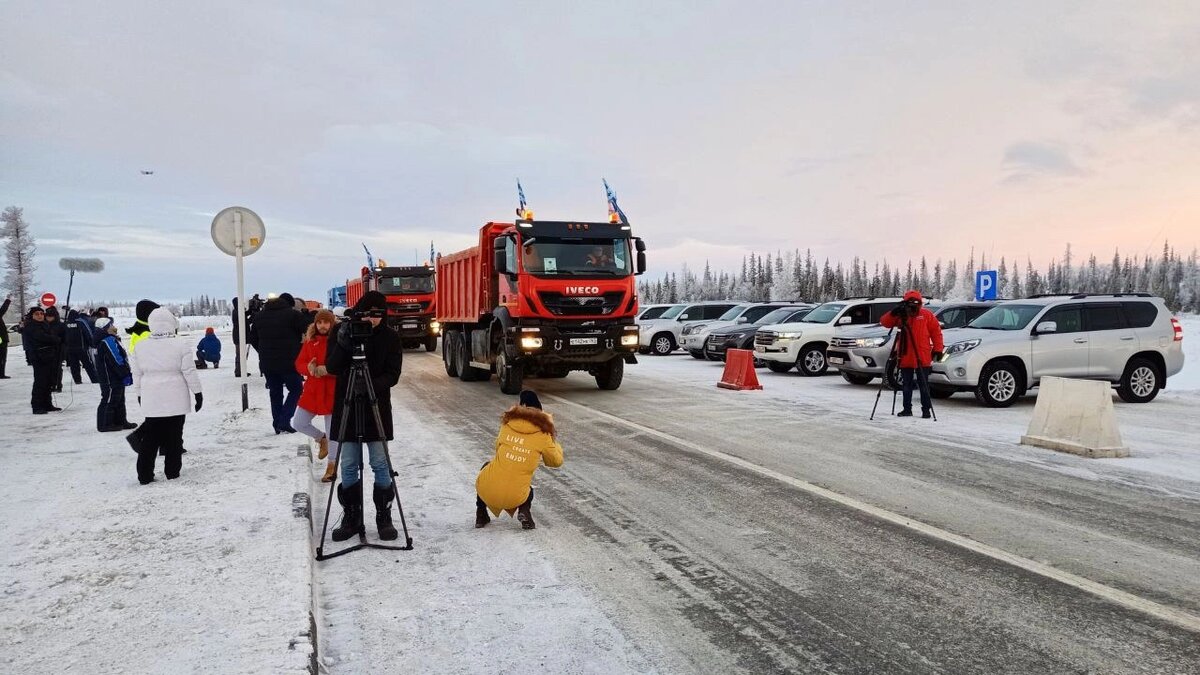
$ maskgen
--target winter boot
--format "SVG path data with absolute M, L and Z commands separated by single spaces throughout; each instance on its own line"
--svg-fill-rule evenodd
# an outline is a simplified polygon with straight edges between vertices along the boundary
M 207 369 L 207 363 L 200 359 L 195 359 L 195 363 L 196 369 Z
M 903 409 L 895 416 L 900 417 L 912 417 L 913 413 L 911 409 Z
M 477 507 L 475 523 L 475 528 L 482 528 L 489 524 L 491 520 L 486 507 Z
M 325 459 L 328 454 L 328 438 L 323 436 L 318 441 L 319 448 L 318 459 Z
M 376 522 L 380 540 L 390 541 L 398 538 L 398 532 L 392 523 L 390 512 L 390 504 L 394 495 L 391 485 L 384 487 L 374 484 L 373 499 L 376 509 Z
M 923 408 L 921 417 L 924 419 L 930 419 L 932 416 L 931 409 L 927 408 Z
M 343 506 L 343 515 L 339 525 L 332 531 L 331 536 L 334 541 L 344 541 L 356 535 L 364 533 L 362 501 L 362 483 L 360 482 L 348 488 L 340 484 L 337 489 L 339 503 Z
M 517 515 L 517 519 L 521 524 L 523 529 L 528 530 L 535 529 L 536 525 L 532 518 L 529 504 L 523 504 L 518 508 Z
M 326 483 L 333 482 L 335 476 L 336 464 L 333 460 L 327 462 L 327 466 L 324 474 L 320 482 Z

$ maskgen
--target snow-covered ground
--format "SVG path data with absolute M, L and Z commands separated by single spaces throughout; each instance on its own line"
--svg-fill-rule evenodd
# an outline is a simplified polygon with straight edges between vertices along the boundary
M 0 539 L 5 543 L 0 614 L 0 669 L 9 673 L 87 673 L 303 672 L 309 665 L 310 568 L 306 519 L 292 516 L 292 496 L 307 485 L 308 460 L 297 456 L 298 437 L 273 435 L 258 379 L 250 412 L 240 413 L 240 391 L 229 367 L 199 372 L 206 395 L 203 411 L 187 417 L 182 475 L 167 482 L 159 459 L 156 482 L 141 487 L 135 477 L 135 456 L 120 433 L 95 432 L 96 385 L 70 385 L 54 398 L 63 411 L 35 417 L 29 411 L 31 370 L 13 353 L 8 370 L 13 379 L 0 381 L 0 430 L 5 440 L 0 455 L 7 474 L 4 517 L 0 521 Z M 130 419 L 140 421 L 136 400 L 129 403 Z

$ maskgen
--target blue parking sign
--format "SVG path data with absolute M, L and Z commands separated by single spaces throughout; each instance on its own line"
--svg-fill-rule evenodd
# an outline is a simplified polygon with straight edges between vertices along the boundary
M 998 272 L 994 270 L 981 270 L 976 273 L 975 298 L 978 301 L 983 301 L 996 300 L 998 296 L 997 290 L 998 280 Z

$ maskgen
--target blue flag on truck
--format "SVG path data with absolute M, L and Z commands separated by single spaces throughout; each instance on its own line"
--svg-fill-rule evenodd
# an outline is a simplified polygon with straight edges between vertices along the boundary
M 606 192 L 608 204 L 609 221 L 614 223 L 619 222 L 623 224 L 628 224 L 628 220 L 623 212 L 620 208 L 617 202 L 617 198 L 605 179 L 602 179 Z
M 436 259 L 435 252 L 434 244 L 431 239 L 430 247 L 430 251 L 429 262 L 432 266 Z
M 518 178 L 517 182 L 517 186 L 519 201 L 519 205 L 516 211 L 518 218 L 522 219 L 526 219 L 527 213 L 528 213 L 525 194 L 524 194 L 522 186 Z
M 375 269 L 375 264 L 374 259 L 371 253 L 364 242 L 362 245 L 367 256 L 368 264 L 368 268 Z

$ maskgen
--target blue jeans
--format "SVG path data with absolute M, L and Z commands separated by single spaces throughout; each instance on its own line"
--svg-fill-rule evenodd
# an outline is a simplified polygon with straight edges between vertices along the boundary
M 340 460 L 342 467 L 342 485 L 347 488 L 359 482 L 359 474 L 362 468 L 362 450 L 364 445 L 368 447 L 370 465 L 374 473 L 375 484 L 381 487 L 389 487 L 392 481 L 382 441 L 365 442 L 347 441 L 339 443 Z
M 274 428 L 279 429 L 290 428 L 290 422 L 295 413 L 304 382 L 299 374 L 294 369 L 286 372 L 276 372 L 264 373 L 269 394 Z M 287 394 L 286 401 L 283 396 L 283 390 L 286 385 Z

